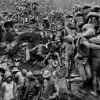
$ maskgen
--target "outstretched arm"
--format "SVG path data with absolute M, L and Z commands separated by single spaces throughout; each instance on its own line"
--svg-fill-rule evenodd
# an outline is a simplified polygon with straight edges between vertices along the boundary
M 36 46 L 30 50 L 28 51 L 30 52 L 35 50 L 39 47 L 37 46 Z
M 100 45 L 92 44 L 94 43 L 90 43 L 87 41 L 83 41 L 85 42 L 81 43 L 92 49 L 100 49 Z
M 92 43 L 100 45 L 100 38 L 95 37 L 91 39 L 90 38 L 89 42 Z
M 93 29 L 89 29 L 84 33 L 82 33 L 82 37 L 88 37 L 96 35 L 95 34 L 95 30 Z

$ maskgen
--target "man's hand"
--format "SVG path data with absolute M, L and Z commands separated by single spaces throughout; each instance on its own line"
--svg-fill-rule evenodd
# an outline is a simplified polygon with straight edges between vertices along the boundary
M 100 51 L 100 45 L 97 45 L 93 43 L 91 43 L 87 41 L 81 41 L 81 45 L 82 44 L 92 49 L 99 49 Z

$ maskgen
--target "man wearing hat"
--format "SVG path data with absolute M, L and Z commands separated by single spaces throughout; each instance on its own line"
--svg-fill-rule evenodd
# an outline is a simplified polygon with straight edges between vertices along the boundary
M 14 79 L 17 85 L 18 95 L 20 100 L 22 100 L 23 94 L 23 88 L 24 78 L 21 73 L 17 67 L 13 67 L 12 72 Z
M 47 17 L 43 19 L 43 25 L 44 29 L 49 29 L 50 28 L 50 24 L 48 16 Z
M 44 84 L 43 88 L 42 95 L 41 99 L 44 100 L 56 100 L 56 99 L 59 94 L 59 89 L 57 83 L 56 85 L 54 81 L 52 81 L 51 76 L 51 72 L 49 70 L 45 70 L 43 74 L 44 82 Z
M 94 27 L 95 31 L 97 32 L 97 31 L 99 27 L 99 22 L 100 14 L 99 14 L 95 12 L 89 12 L 86 17 L 89 24 L 90 22 Z
M 86 23 L 85 20 L 85 16 L 83 12 L 77 12 L 74 17 L 74 20 L 77 33 L 78 32 L 83 32 L 81 30 L 83 25 Z
M 38 95 L 40 90 L 40 85 L 38 81 L 34 75 L 33 77 L 33 74 L 30 70 L 27 74 L 27 78 L 28 82 L 27 81 L 26 88 L 24 98 L 26 100 L 37 100 L 38 99 Z
M 100 6 L 96 5 L 92 8 L 93 13 L 94 12 L 98 12 L 99 14 L 100 10 Z
M 84 4 L 82 8 L 82 12 L 86 15 L 90 12 L 92 7 L 91 6 L 90 4 Z
M 81 5 L 77 4 L 73 7 L 73 14 L 74 16 L 77 12 L 82 10 L 82 9 Z

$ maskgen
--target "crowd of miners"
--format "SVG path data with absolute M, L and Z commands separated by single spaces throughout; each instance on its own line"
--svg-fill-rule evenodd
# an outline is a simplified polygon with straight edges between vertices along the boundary
M 10 13 L 12 12 L 2 12 L 0 15 L 0 92 L 0 100 L 73 100 L 71 95 L 73 90 L 71 84 L 76 83 L 83 94 L 87 90 L 92 96 L 97 97 L 99 96 L 100 88 L 100 74 L 99 70 L 100 70 L 99 66 L 100 62 L 100 6 L 94 5 L 85 4 L 81 5 L 75 5 L 70 13 L 66 11 L 59 11 L 51 10 L 51 12 L 42 12 L 39 8 L 39 4 L 35 2 L 32 3 L 28 2 L 23 2 L 21 5 L 16 7 L 16 12 Z M 75 100 L 82 100 L 84 99 L 78 98 L 76 95 Z M 30 64 L 31 68 L 28 66 Z

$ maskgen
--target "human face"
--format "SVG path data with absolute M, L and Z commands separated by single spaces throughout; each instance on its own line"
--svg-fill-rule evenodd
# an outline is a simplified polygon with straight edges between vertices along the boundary
M 9 84 L 12 80 L 12 78 L 10 77 L 9 78 L 8 76 L 7 81 Z
M 84 17 L 80 16 L 75 18 L 77 23 L 77 25 L 81 25 L 79 24 L 84 23 L 83 18 Z
M 44 79 L 44 86 L 47 86 L 48 82 L 47 79 Z
M 98 18 L 97 20 L 94 16 L 92 19 L 92 23 L 95 27 L 96 26 L 99 24 L 98 21 L 99 23 Z

